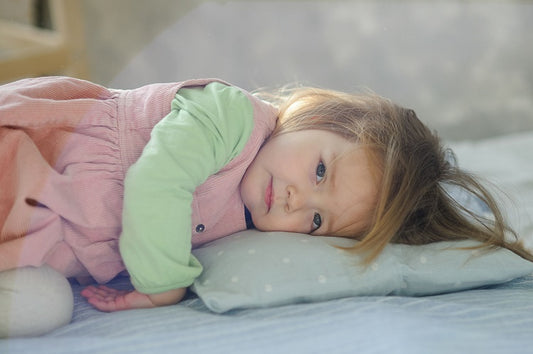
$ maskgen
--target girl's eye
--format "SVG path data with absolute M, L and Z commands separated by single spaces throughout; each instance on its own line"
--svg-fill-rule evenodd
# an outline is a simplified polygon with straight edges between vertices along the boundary
M 320 161 L 316 169 L 316 177 L 317 183 L 321 182 L 322 180 L 325 176 L 326 171 L 326 167 L 322 161 Z
M 313 223 L 312 232 L 315 231 L 321 227 L 322 222 L 320 214 L 316 213 L 315 212 L 313 219 Z

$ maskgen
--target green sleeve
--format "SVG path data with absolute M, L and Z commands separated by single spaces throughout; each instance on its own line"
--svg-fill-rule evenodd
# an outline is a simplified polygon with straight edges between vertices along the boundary
M 253 107 L 246 95 L 237 88 L 214 82 L 204 87 L 180 89 L 173 101 L 170 113 L 154 127 L 150 139 L 138 161 L 129 168 L 125 181 L 123 228 L 120 240 L 120 252 L 135 288 L 142 293 L 157 293 L 189 286 L 202 271 L 202 266 L 191 253 L 191 206 L 193 191 L 211 175 L 219 170 L 242 151 L 253 129 Z

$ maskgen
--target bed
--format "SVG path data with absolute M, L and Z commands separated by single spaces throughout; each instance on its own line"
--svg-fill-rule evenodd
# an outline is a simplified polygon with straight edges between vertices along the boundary
M 352 265 L 352 279 L 345 279 L 335 273 L 334 257 L 326 254 L 312 254 L 317 259 L 298 269 L 298 252 L 291 254 L 289 245 L 285 254 L 279 251 L 284 235 L 267 235 L 256 239 L 237 234 L 195 251 L 206 267 L 205 273 L 195 284 L 195 290 L 179 305 L 162 308 L 111 313 L 103 313 L 94 309 L 80 296 L 81 286 L 72 282 L 75 303 L 73 319 L 70 324 L 42 337 L 0 340 L 0 353 L 162 353 L 185 352 L 204 353 L 227 352 L 263 353 L 267 352 L 294 353 L 330 352 L 335 353 L 492 353 L 533 351 L 530 345 L 533 328 L 533 265 L 510 253 L 496 252 L 474 255 L 449 246 L 434 249 L 410 247 L 399 251 L 398 245 L 387 248 L 385 260 L 362 271 Z M 450 144 L 457 153 L 460 164 L 499 184 L 513 201 L 507 208 L 512 221 L 526 241 L 533 236 L 533 162 L 529 152 L 533 150 L 533 131 L 494 138 Z M 275 293 L 280 286 L 269 278 L 270 286 L 264 284 L 270 269 L 279 274 L 279 269 L 263 263 L 277 257 L 283 264 L 292 263 L 293 270 L 283 274 L 294 282 L 283 280 L 287 285 L 281 296 L 268 298 L 265 294 Z M 225 265 L 220 259 L 237 259 L 230 253 L 236 247 L 227 247 L 236 237 L 242 246 L 240 259 Z M 257 260 L 246 267 L 253 279 L 246 279 L 245 273 L 233 274 L 246 256 Z M 301 284 L 304 273 L 311 273 L 318 267 L 316 283 L 307 289 Z M 130 288 L 127 277 L 118 277 L 110 284 L 119 288 Z M 338 292 L 320 293 L 319 286 L 327 283 Z M 260 248 L 273 247 L 274 252 L 264 252 L 266 258 L 258 257 Z M 305 235 L 289 238 L 294 243 L 304 244 Z M 332 246 L 323 246 L 320 252 L 339 252 Z M 350 284 L 341 290 L 335 280 Z M 228 287 L 215 283 L 223 277 Z

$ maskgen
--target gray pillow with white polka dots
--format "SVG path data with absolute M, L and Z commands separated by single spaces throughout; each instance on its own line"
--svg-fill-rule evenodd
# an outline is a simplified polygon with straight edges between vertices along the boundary
M 222 313 L 233 309 L 275 306 L 301 302 L 321 301 L 343 297 L 371 295 L 407 295 L 412 296 L 429 295 L 457 291 L 504 282 L 533 273 L 533 264 L 505 249 L 486 252 L 479 250 L 467 250 L 458 248 L 475 245 L 473 241 L 445 242 L 420 246 L 388 245 L 378 259 L 367 267 L 360 266 L 360 257 L 335 246 L 348 247 L 357 241 L 339 238 L 322 237 L 282 232 L 261 232 L 249 229 L 212 242 L 192 252 L 204 266 L 203 274 L 193 283 L 192 289 L 212 311 Z

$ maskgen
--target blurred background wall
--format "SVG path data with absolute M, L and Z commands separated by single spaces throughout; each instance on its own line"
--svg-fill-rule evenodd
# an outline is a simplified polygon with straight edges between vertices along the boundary
M 79 2 L 79 14 L 68 16 L 83 27 L 83 36 L 77 40 L 83 47 L 83 56 L 78 59 L 86 62 L 85 78 L 101 84 L 119 88 L 129 88 L 157 81 L 178 81 L 195 77 L 219 77 L 250 90 L 295 82 L 348 91 L 368 88 L 416 110 L 420 118 L 439 131 L 444 138 L 454 140 L 475 139 L 533 129 L 533 2 L 529 1 L 391 0 L 361 1 L 237 1 L 161 0 L 141 1 L 119 0 L 65 0 Z M 0 0 L 0 17 L 23 22 L 35 16 L 36 0 Z M 38 2 L 41 10 L 52 0 Z

